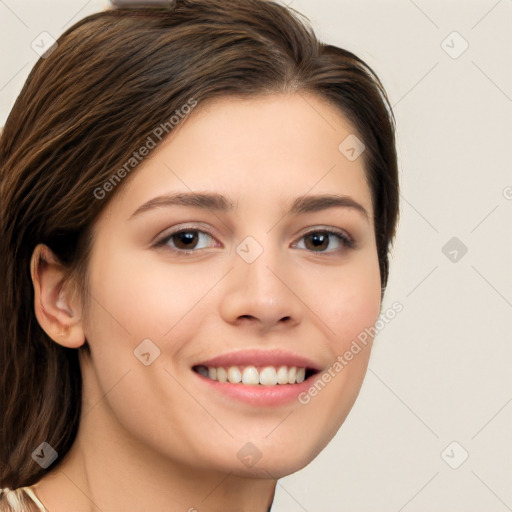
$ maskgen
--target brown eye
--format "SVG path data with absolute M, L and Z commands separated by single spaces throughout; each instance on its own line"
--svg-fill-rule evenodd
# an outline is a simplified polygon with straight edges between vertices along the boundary
M 330 230 L 319 230 L 315 231 L 312 231 L 300 238 L 305 240 L 305 249 L 313 252 L 324 253 L 328 253 L 342 251 L 346 249 L 355 247 L 355 243 L 346 233 Z M 325 250 L 333 244 L 333 237 L 338 247 L 335 245 L 334 249 Z
M 314 233 L 306 235 L 305 240 L 311 242 L 305 244 L 308 249 L 315 250 L 315 249 L 324 250 L 328 248 L 329 242 L 329 235 L 324 233 Z
M 173 239 L 176 248 L 185 250 L 189 249 L 193 249 L 199 238 L 196 233 L 198 232 L 193 230 L 189 230 L 187 231 L 181 231 L 170 236 L 169 238 Z
M 213 240 L 213 236 L 205 231 L 193 228 L 186 229 L 181 229 L 169 234 L 156 244 L 156 247 L 163 247 L 177 254 L 190 254 L 209 247 L 213 247 L 213 244 L 208 245 L 208 241 L 204 238 Z

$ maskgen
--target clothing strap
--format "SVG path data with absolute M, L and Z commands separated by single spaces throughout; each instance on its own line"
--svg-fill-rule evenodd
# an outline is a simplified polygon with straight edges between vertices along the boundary
M 16 489 L 4 488 L 0 489 L 0 509 L 10 512 L 31 512 L 35 510 L 34 505 L 37 507 L 38 512 L 48 512 L 48 511 L 35 494 L 31 487 L 27 486 L 28 487 L 21 487 Z M 8 508 L 4 509 L 1 504 L 5 502 Z
M 39 499 L 35 494 L 34 490 L 30 487 L 26 487 L 25 490 L 26 492 L 29 496 L 39 508 L 41 512 L 48 512 L 47 510 Z

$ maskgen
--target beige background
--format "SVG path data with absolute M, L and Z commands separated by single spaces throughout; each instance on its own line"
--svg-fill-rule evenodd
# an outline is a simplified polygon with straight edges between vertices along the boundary
M 409 512 L 512 512 L 512 347 L 511 340 L 512 298 L 512 0 L 344 0 L 293 0 L 290 5 L 308 16 L 321 39 L 353 51 L 373 67 L 387 88 L 397 118 L 402 192 L 401 218 L 384 308 L 398 300 L 405 309 L 378 335 L 360 396 L 344 426 L 328 447 L 306 468 L 279 481 L 273 512 Z M 106 7 L 105 0 L 26 1 L 0 0 L 0 124 L 4 123 L 10 109 L 37 57 L 30 44 L 44 30 L 56 37 L 80 18 Z M 456 469 L 449 467 L 459 465 L 466 451 L 470 456 Z

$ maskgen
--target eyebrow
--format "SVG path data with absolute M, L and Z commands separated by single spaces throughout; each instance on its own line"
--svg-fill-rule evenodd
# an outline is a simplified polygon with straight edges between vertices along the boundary
M 129 220 L 144 213 L 158 208 L 178 206 L 212 210 L 222 212 L 231 212 L 235 210 L 235 205 L 232 201 L 222 194 L 209 192 L 180 192 L 159 196 L 152 199 L 143 204 L 130 216 Z M 295 215 L 316 212 L 335 207 L 339 207 L 351 209 L 358 212 L 369 221 L 370 217 L 366 209 L 359 203 L 349 196 L 332 194 L 322 194 L 318 195 L 305 195 L 297 197 L 293 202 L 288 211 L 283 213 Z

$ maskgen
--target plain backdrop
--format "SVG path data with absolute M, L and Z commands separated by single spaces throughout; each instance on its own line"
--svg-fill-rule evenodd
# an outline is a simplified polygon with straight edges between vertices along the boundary
M 279 481 L 273 512 L 446 512 L 504 512 L 512 509 L 512 127 L 512 0 L 293 0 L 288 4 L 308 17 L 321 40 L 347 49 L 364 59 L 378 74 L 388 92 L 396 116 L 401 182 L 401 217 L 391 263 L 391 274 L 383 310 L 397 300 L 404 308 L 378 335 L 360 396 L 348 418 L 328 447 L 308 467 Z M 30 45 L 44 31 L 56 37 L 80 19 L 107 6 L 106 0 L 0 0 L 0 126 L 4 122 L 27 76 L 38 57 Z

